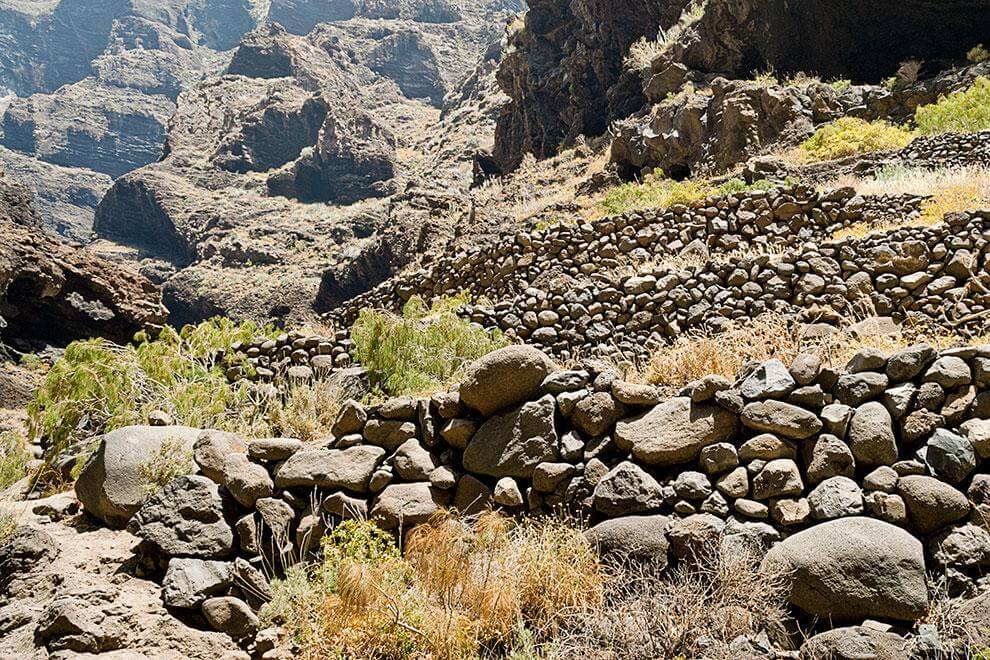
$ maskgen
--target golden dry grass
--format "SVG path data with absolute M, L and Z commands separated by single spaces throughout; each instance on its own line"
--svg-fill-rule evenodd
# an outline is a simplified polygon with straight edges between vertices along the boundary
M 488 512 L 470 521 L 443 514 L 413 530 L 407 538 L 404 557 L 375 546 L 375 552 L 354 551 L 369 546 L 362 540 L 327 548 L 325 561 L 301 575 L 298 568 L 276 586 L 278 609 L 265 615 L 288 626 L 301 650 L 301 658 L 432 658 L 437 660 L 472 658 L 491 652 L 507 652 L 516 644 L 518 631 L 524 628 L 543 638 L 554 635 L 565 613 L 577 608 L 600 608 L 607 579 L 593 549 L 577 527 L 559 520 L 528 520 L 517 524 L 497 514 Z
M 648 382 L 659 385 L 680 386 L 710 374 L 734 379 L 748 362 L 778 359 L 789 365 L 799 353 L 808 352 L 818 354 L 827 366 L 843 367 L 851 357 L 866 347 L 876 348 L 889 354 L 918 342 L 927 342 L 940 349 L 965 344 L 980 344 L 990 342 L 990 330 L 968 336 L 936 325 L 929 327 L 905 327 L 894 335 L 860 336 L 844 331 L 810 341 L 801 341 L 802 326 L 778 314 L 768 313 L 753 320 L 734 325 L 727 331 L 719 333 L 698 332 L 685 334 L 673 343 L 654 352 L 646 376 Z

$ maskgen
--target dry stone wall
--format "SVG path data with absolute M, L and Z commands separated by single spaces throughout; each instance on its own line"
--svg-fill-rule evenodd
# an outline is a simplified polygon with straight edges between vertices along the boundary
M 748 365 L 734 382 L 714 375 L 690 383 L 676 396 L 664 399 L 653 386 L 625 382 L 590 361 L 573 370 L 559 371 L 545 354 L 525 344 L 503 348 L 471 365 L 458 389 L 419 399 L 403 396 L 369 408 L 351 400 L 341 410 L 330 439 L 310 445 L 291 438 L 249 440 L 209 430 L 188 441 L 198 474 L 180 477 L 138 506 L 141 488 L 122 474 L 107 475 L 107 464 L 119 471 L 140 463 L 131 453 L 145 444 L 122 437 L 168 437 L 169 429 L 135 427 L 106 436 L 78 479 L 77 494 L 90 514 L 126 511 L 129 528 L 165 558 L 165 600 L 173 608 L 196 608 L 218 594 L 257 608 L 268 593 L 263 569 L 318 547 L 319 539 L 341 519 L 370 517 L 397 534 L 425 521 L 446 506 L 472 513 L 491 506 L 511 513 L 568 511 L 594 524 L 588 535 L 603 551 L 667 561 L 686 560 L 704 544 L 718 538 L 755 542 L 810 575 L 837 571 L 856 585 L 823 594 L 797 579 L 791 601 L 812 614 L 844 621 L 871 617 L 913 621 L 926 610 L 925 571 L 947 574 L 954 589 L 975 587 L 990 556 L 990 344 L 940 350 L 920 343 L 890 355 L 864 348 L 842 369 L 827 368 L 814 354 L 802 354 L 789 366 L 776 360 Z M 862 536 L 880 547 L 876 572 L 906 572 L 901 588 L 884 587 L 882 600 L 855 599 L 871 578 L 848 569 L 856 562 L 809 566 L 836 547 L 855 553 Z M 111 479 L 129 485 L 124 491 L 108 486 Z M 122 525 L 119 515 L 104 522 Z

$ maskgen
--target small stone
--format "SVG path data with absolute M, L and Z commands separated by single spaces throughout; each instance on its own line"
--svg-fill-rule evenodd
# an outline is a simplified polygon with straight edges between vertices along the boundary
M 785 397 L 795 388 L 796 384 L 785 365 L 779 360 L 773 359 L 762 363 L 740 383 L 739 389 L 743 397 L 751 400 L 772 399 L 780 399 Z
M 812 413 L 796 406 L 778 401 L 771 400 L 749 403 L 742 411 L 741 420 L 746 427 L 759 431 L 773 433 L 790 439 L 801 440 L 816 434 L 822 429 L 822 422 Z
M 896 352 L 888 358 L 886 368 L 886 373 L 892 382 L 898 382 L 909 381 L 918 376 L 935 356 L 935 351 L 933 347 L 927 344 L 918 344 Z
M 888 387 L 889 379 L 885 374 L 873 372 L 863 372 L 854 374 L 844 374 L 839 377 L 834 388 L 834 392 L 839 401 L 850 406 L 857 406 L 864 402 L 877 397 Z
M 895 491 L 899 475 L 892 467 L 886 466 L 880 466 L 865 476 L 863 483 L 864 489 L 874 491 L 882 491 L 887 493 L 891 493 Z
M 793 361 L 789 370 L 791 376 L 798 385 L 804 386 L 813 383 L 820 373 L 822 365 L 821 359 L 817 354 L 811 353 L 801 353 Z
M 825 480 L 809 493 L 808 500 L 812 517 L 818 520 L 829 520 L 837 518 L 862 514 L 864 507 L 862 492 L 856 482 L 847 477 L 837 476 Z
M 510 477 L 505 477 L 497 481 L 494 490 L 494 500 L 496 504 L 509 507 L 518 507 L 523 505 L 525 501 L 516 481 Z
M 896 491 L 904 499 L 910 521 L 913 527 L 923 534 L 934 532 L 951 523 L 966 517 L 970 510 L 970 505 L 965 495 L 946 483 L 932 477 L 917 475 L 900 477 Z
M 872 516 L 893 524 L 904 525 L 907 521 L 907 511 L 903 498 L 896 494 L 875 491 L 865 494 L 864 499 L 865 508 Z
M 800 525 L 805 523 L 811 514 L 809 505 L 807 499 L 803 498 L 796 499 L 786 498 L 772 500 L 770 508 L 771 514 L 774 520 L 781 525 L 787 527 Z
M 841 439 L 845 438 L 848 427 L 853 415 L 853 408 L 844 404 L 838 403 L 834 403 L 825 406 L 821 411 L 820 416 L 824 424 L 825 430 L 829 433 Z
M 884 353 L 878 349 L 871 347 L 865 347 L 856 353 L 848 362 L 846 366 L 846 371 L 850 373 L 857 373 L 871 371 L 880 371 L 884 369 L 886 365 L 887 359 Z
M 763 433 L 748 440 L 741 445 L 738 452 L 739 459 L 746 463 L 756 460 L 767 461 L 782 458 L 796 459 L 797 449 L 793 443 L 768 433 Z
M 806 473 L 810 483 L 817 483 L 834 476 L 853 477 L 855 470 L 855 462 L 852 452 L 849 447 L 837 437 L 829 434 L 821 434 L 815 439 L 805 444 L 803 448 L 806 464 Z
M 719 491 L 728 497 L 737 498 L 745 497 L 749 491 L 749 480 L 748 473 L 745 467 L 739 467 L 718 479 L 716 486 Z
M 712 492 L 712 486 L 707 476 L 703 473 L 692 471 L 680 472 L 673 485 L 676 494 L 680 497 L 687 500 L 702 500 L 709 496 Z
M 957 484 L 964 480 L 977 467 L 977 455 L 971 442 L 965 438 L 945 429 L 937 429 L 927 443 L 926 462 L 934 475 L 944 479 L 950 483 Z
M 230 585 L 233 576 L 231 563 L 225 562 L 186 558 L 170 558 L 163 582 L 163 600 L 166 606 L 186 609 L 199 607 L 204 600 L 222 592 Z
M 787 496 L 800 495 L 804 488 L 800 472 L 795 462 L 789 459 L 776 459 L 767 463 L 753 481 L 753 499 L 762 500 Z
M 944 356 L 937 359 L 927 370 L 924 375 L 924 381 L 936 383 L 944 389 L 951 389 L 970 384 L 972 380 L 972 374 L 969 366 L 962 358 L 951 356 Z
M 850 423 L 849 434 L 849 445 L 857 465 L 866 466 L 890 465 L 897 461 L 898 455 L 890 414 L 880 402 L 868 402 L 857 408 Z
M 293 438 L 272 438 L 270 439 L 260 439 L 249 442 L 248 447 L 248 456 L 256 460 L 270 461 L 275 462 L 285 460 L 303 448 L 303 444 L 300 440 Z
M 702 449 L 699 459 L 699 464 L 707 474 L 716 474 L 728 471 L 738 466 L 739 460 L 735 446 L 730 443 L 717 443 L 708 446 Z
M 202 612 L 207 621 L 213 629 L 227 634 L 236 639 L 246 637 L 256 632 L 259 626 L 259 619 L 245 602 L 235 597 L 224 596 L 207 599 L 202 605 Z
M 747 518 L 756 519 L 767 519 L 769 515 L 769 509 L 767 505 L 753 500 L 743 498 L 735 500 L 733 507 L 737 513 Z

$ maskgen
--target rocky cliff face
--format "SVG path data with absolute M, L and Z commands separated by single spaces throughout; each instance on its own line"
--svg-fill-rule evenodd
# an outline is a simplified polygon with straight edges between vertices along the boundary
M 701 3 L 613 2 L 542 0 L 531 3 L 531 10 L 511 40 L 514 51 L 500 67 L 499 82 L 512 101 L 502 112 L 497 129 L 495 157 L 504 170 L 514 168 L 526 152 L 544 159 L 579 135 L 600 135 L 614 122 L 660 102 L 689 80 L 706 86 L 716 77 L 749 78 L 758 71 L 772 70 L 782 74 L 805 73 L 874 84 L 894 73 L 901 62 L 911 57 L 925 60 L 929 74 L 963 60 L 968 49 L 985 39 L 990 27 L 990 5 L 986 2 L 884 2 L 867 4 L 839 1 L 729 0 Z M 656 41 L 651 65 L 641 72 L 623 66 L 631 44 L 642 36 Z
M 164 285 L 165 299 L 177 323 L 222 313 L 261 318 L 305 316 L 329 307 L 382 281 L 411 260 L 441 246 L 472 210 L 464 191 L 471 185 L 474 155 L 491 147 L 476 135 L 491 134 L 496 106 L 484 101 L 494 85 L 479 83 L 478 75 L 492 81 L 499 48 L 492 50 L 508 14 L 498 2 L 476 7 L 454 22 L 423 21 L 405 7 L 398 18 L 368 19 L 370 5 L 362 5 L 351 20 L 323 24 L 303 37 L 275 25 L 247 34 L 233 54 L 225 73 L 181 94 L 166 138 L 162 160 L 119 177 L 98 208 L 95 223 L 102 252 L 140 264 L 144 272 Z
M 63 244 L 40 228 L 41 221 L 32 208 L 30 193 L 24 188 L 0 178 L 0 231 L 4 236 L 0 249 L 0 343 L 28 350 L 48 344 L 62 345 L 74 339 L 100 335 L 118 342 L 128 341 L 138 330 L 163 323 L 165 316 L 158 289 L 143 277 L 109 263 L 84 249 Z

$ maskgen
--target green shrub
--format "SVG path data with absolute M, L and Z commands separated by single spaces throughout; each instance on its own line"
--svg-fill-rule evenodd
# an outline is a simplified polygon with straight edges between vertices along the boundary
M 457 316 L 455 309 L 467 302 L 463 297 L 446 298 L 436 301 L 428 309 L 420 297 L 414 296 L 406 303 L 401 316 L 378 310 L 363 309 L 351 330 L 357 361 L 371 372 L 376 385 L 387 394 L 395 396 L 436 390 L 450 383 L 466 365 L 480 357 L 507 344 L 502 332 L 484 330 Z
M 852 83 L 851 79 L 837 79 L 828 82 L 828 85 L 834 90 L 839 93 L 843 93 L 851 87 Z
M 642 183 L 632 182 L 608 189 L 599 204 L 600 209 L 606 214 L 613 215 L 641 209 L 664 209 L 676 204 L 695 205 L 717 192 L 714 188 L 705 182 L 691 181 L 678 182 L 664 177 L 662 171 L 646 176 Z
M 951 132 L 965 133 L 982 131 L 990 129 L 990 80 L 984 77 L 976 79 L 970 88 L 941 97 L 936 103 L 920 107 L 916 110 L 915 121 L 919 132 L 924 135 Z
M 900 149 L 910 143 L 913 137 L 912 133 L 907 129 L 881 121 L 869 122 L 858 118 L 844 117 L 820 128 L 807 140 L 801 145 L 801 149 L 814 160 L 828 160 L 889 149 Z
M 5 490 L 27 475 L 27 466 L 32 457 L 25 439 L 20 435 L 11 431 L 0 433 L 0 491 Z
M 758 191 L 767 191 L 775 187 L 789 187 L 799 184 L 799 179 L 792 177 L 786 177 L 784 181 L 780 183 L 775 183 L 766 179 L 762 179 L 750 184 L 739 178 L 732 178 L 720 185 L 717 190 L 718 194 L 723 195 L 728 195 Z
M 97 339 L 73 342 L 66 349 L 63 357 L 53 365 L 28 408 L 29 431 L 34 438 L 46 438 L 51 448 L 47 453 L 47 468 L 68 447 L 104 432 L 145 421 L 149 412 L 158 409 L 168 412 L 177 423 L 196 427 L 242 430 L 246 415 L 256 414 L 247 384 L 230 385 L 217 359 L 218 351 L 227 351 L 234 342 L 248 340 L 271 329 L 263 329 L 251 323 L 236 324 L 223 318 L 185 327 L 179 332 L 167 327 L 155 341 L 143 336 L 136 337 L 135 345 L 119 346 Z M 52 477 L 52 470 L 46 470 L 45 479 Z
M 982 43 L 977 45 L 967 52 L 967 60 L 972 63 L 977 64 L 990 60 L 990 51 L 986 49 Z

